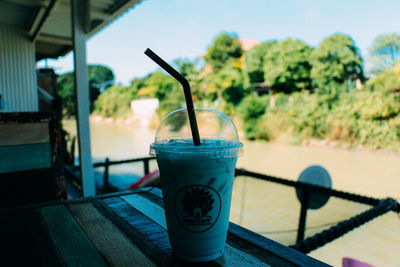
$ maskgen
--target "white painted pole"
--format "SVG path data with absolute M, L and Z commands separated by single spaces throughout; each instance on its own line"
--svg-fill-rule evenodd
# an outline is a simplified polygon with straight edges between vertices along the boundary
M 86 49 L 87 31 L 89 8 L 89 0 L 71 0 L 71 14 L 74 54 L 74 67 L 75 89 L 77 104 L 77 109 L 76 116 L 77 120 L 78 138 L 79 149 L 80 169 L 82 181 L 84 197 L 95 195 L 95 183 L 93 175 L 93 170 L 91 152 L 89 119 L 90 111 L 89 89 L 88 72 Z

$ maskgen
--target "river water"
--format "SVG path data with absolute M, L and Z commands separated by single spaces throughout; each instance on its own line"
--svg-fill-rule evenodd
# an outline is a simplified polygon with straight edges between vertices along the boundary
M 396 154 L 340 149 L 325 147 L 309 147 L 244 141 L 244 155 L 238 161 L 237 167 L 274 176 L 295 180 L 306 167 L 317 164 L 326 168 L 331 176 L 334 189 L 380 198 L 391 197 L 400 198 L 400 156 Z M 295 244 L 300 207 L 293 188 L 247 177 L 236 177 L 234 184 L 230 220 L 279 242 L 286 245 Z M 341 266 L 342 257 L 351 257 L 376 266 L 400 266 L 400 217 L 392 211 L 358 228 L 321 248 L 312 251 L 309 255 L 334 266 Z M 107 157 L 114 160 L 147 156 L 150 143 L 154 140 L 155 129 L 117 123 L 95 122 L 91 121 L 91 139 L 93 162 L 103 161 Z M 308 210 L 305 236 L 308 237 L 370 208 L 369 206 L 331 197 L 327 204 L 319 210 Z M 143 167 L 138 163 L 111 167 L 112 176 L 110 182 L 124 188 L 143 175 Z M 71 135 L 76 135 L 75 122 L 68 120 L 63 122 L 65 128 Z M 150 169 L 157 168 L 155 161 L 151 161 Z M 97 176 L 100 183 L 102 170 L 98 169 Z

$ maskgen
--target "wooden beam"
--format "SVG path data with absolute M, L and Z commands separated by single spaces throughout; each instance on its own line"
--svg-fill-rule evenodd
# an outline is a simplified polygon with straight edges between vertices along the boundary
M 31 39 L 33 42 L 36 41 L 37 37 L 42 29 L 45 22 L 48 18 L 55 5 L 57 1 L 58 0 L 51 0 L 49 4 L 40 19 L 38 23 L 37 21 L 37 28 L 36 26 L 34 30 Z
M 76 115 L 77 121 L 79 152 L 81 179 L 82 177 L 83 194 L 85 197 L 95 195 L 95 183 L 93 175 L 90 138 L 90 132 L 89 121 L 90 109 L 89 90 L 88 71 L 86 50 L 87 32 L 89 18 L 88 14 L 89 10 L 89 0 L 71 0 L 71 13 L 74 53 L 74 65 L 75 89 L 77 101 L 77 110 Z
M 6 2 L 19 5 L 35 7 L 45 7 L 46 5 L 46 1 L 44 0 L 6 0 Z
M 65 45 L 73 46 L 73 43 L 72 37 L 70 38 L 62 36 L 54 35 L 47 34 L 41 33 L 38 38 L 37 41 L 39 41 L 51 43 Z
M 93 18 L 104 19 L 108 19 L 106 18 L 111 16 L 110 15 L 102 10 L 93 6 L 90 9 L 90 17 Z M 63 2 L 61 2 L 57 7 L 57 9 L 55 9 L 59 12 L 68 13 L 70 12 L 70 6 L 68 5 L 63 4 Z
M 29 27 L 28 33 L 29 31 L 29 36 L 33 36 L 33 34 L 35 30 L 38 26 L 38 25 L 45 13 L 46 9 L 45 7 L 41 7 L 38 12 L 33 21 Z

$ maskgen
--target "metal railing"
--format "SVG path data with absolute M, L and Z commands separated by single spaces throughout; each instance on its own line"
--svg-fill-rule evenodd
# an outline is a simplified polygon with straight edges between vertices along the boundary
M 153 157 L 144 157 L 131 159 L 115 161 L 110 161 L 108 157 L 107 157 L 103 163 L 101 162 L 94 163 L 93 166 L 94 168 L 103 167 L 104 167 L 103 186 L 103 192 L 107 192 L 114 191 L 110 186 L 109 181 L 109 167 L 113 165 L 125 164 L 129 163 L 133 163 L 141 161 L 143 162 L 143 166 L 144 174 L 145 175 L 149 173 L 149 161 L 156 159 Z
M 381 199 L 355 194 L 319 186 L 270 176 L 263 174 L 248 171 L 244 169 L 236 169 L 235 176 L 247 176 L 266 181 L 273 182 L 301 189 L 304 196 L 308 196 L 311 192 L 324 194 L 355 202 L 373 206 L 372 208 L 337 224 L 321 232 L 303 240 L 304 236 L 305 220 L 304 212 L 307 208 L 308 202 L 307 197 L 302 198 L 302 207 L 299 222 L 296 244 L 289 246 L 303 253 L 308 253 L 340 237 L 354 229 L 390 211 L 400 213 L 400 204 L 396 200 L 391 198 Z
M 109 192 L 113 192 L 118 191 L 118 188 L 112 186 L 109 182 L 109 167 L 113 165 L 126 164 L 128 163 L 143 162 L 143 170 L 145 175 L 149 173 L 149 164 L 150 160 L 155 160 L 155 157 L 144 157 L 122 160 L 112 161 L 107 157 L 104 162 L 97 162 L 93 164 L 93 168 L 105 167 L 104 168 L 103 182 L 103 186 L 101 190 L 102 193 Z M 75 166 L 64 166 L 64 169 L 72 179 L 75 183 L 75 185 L 80 185 L 81 181 L 77 172 L 81 166 L 77 165 Z

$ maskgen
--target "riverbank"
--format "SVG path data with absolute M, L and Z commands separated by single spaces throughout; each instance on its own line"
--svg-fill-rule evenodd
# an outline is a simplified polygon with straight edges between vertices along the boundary
M 355 145 L 348 143 L 338 141 L 334 141 L 317 139 L 309 139 L 311 140 L 303 141 L 300 146 L 311 147 L 322 147 L 336 149 L 350 150 L 357 151 L 363 151 L 381 154 L 393 155 L 398 156 L 400 157 L 400 151 L 393 151 L 389 149 L 375 149 L 358 144 L 359 145 Z
M 400 157 L 400 151 L 393 151 L 389 149 L 374 149 L 370 147 L 364 146 L 359 144 L 357 145 L 336 140 L 326 140 L 318 139 L 314 138 L 301 141 L 302 142 L 295 143 L 288 138 L 282 137 L 283 138 L 278 138 L 272 141 L 267 142 L 269 143 L 307 147 L 326 148 L 343 150 L 358 151 L 362 151 L 375 153 L 388 155 L 392 155 Z M 116 124 L 121 125 L 125 125 L 135 127 L 140 126 L 140 122 L 133 115 L 125 118 L 106 118 L 102 116 L 98 115 L 90 115 L 90 121 L 94 123 Z M 159 120 L 155 118 L 152 118 L 148 125 L 151 129 L 156 129 L 159 122 Z M 245 139 L 245 133 L 240 129 L 238 129 L 240 139 L 243 140 Z M 264 143 L 267 141 L 258 140 L 254 142 Z M 235 125 L 240 125 L 240 122 L 236 122 Z

